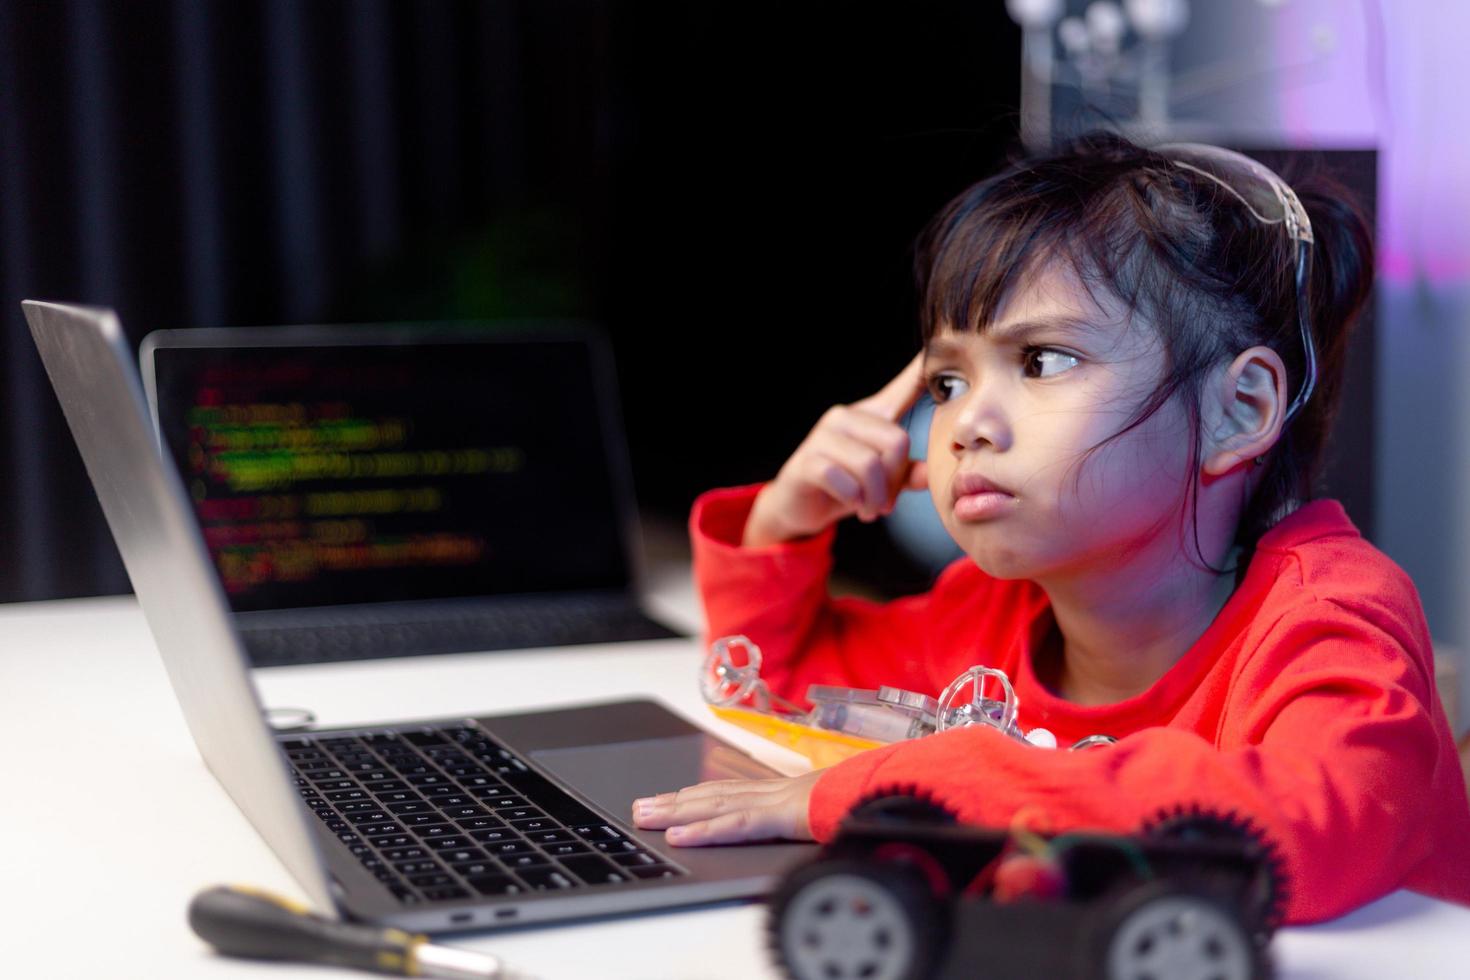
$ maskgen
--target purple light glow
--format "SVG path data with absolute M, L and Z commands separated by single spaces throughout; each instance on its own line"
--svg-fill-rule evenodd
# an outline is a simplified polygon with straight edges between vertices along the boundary
M 1307 76 L 1284 81 L 1277 93 L 1279 116 L 1289 140 L 1300 145 L 1378 145 L 1380 152 L 1378 245 L 1380 274 L 1389 281 L 1443 284 L 1470 282 L 1470 122 L 1466 99 L 1470 4 L 1437 3 L 1432 0 L 1361 0 L 1355 3 L 1295 0 L 1279 10 L 1274 45 L 1278 66 L 1299 65 L 1312 57 L 1325 30 L 1336 45 Z

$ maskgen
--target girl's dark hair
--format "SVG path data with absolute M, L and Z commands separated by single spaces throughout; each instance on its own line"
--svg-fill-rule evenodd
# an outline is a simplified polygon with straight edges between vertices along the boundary
M 1298 323 L 1295 254 L 1282 225 L 1262 223 L 1216 182 L 1111 133 L 1089 133 L 1047 158 L 1023 160 L 962 192 L 939 213 L 918 239 L 915 262 L 924 343 L 940 329 L 986 330 L 1009 291 L 1027 274 L 1058 258 L 1067 261 L 1089 290 L 1104 289 L 1157 328 L 1170 370 L 1115 437 L 1142 423 L 1177 395 L 1188 412 L 1195 458 L 1201 447 L 1200 395 L 1208 370 L 1252 346 L 1264 344 L 1278 353 L 1287 367 L 1287 399 L 1295 397 L 1303 382 L 1304 352 Z M 1264 461 L 1265 470 L 1238 526 L 1237 541 L 1249 551 L 1290 501 L 1310 499 L 1339 397 L 1349 331 L 1371 290 L 1373 259 L 1369 229 L 1343 188 L 1323 174 L 1290 181 L 1309 216 L 1315 237 L 1308 294 L 1319 371 L 1316 389 Z M 1190 486 L 1191 515 L 1197 481 Z

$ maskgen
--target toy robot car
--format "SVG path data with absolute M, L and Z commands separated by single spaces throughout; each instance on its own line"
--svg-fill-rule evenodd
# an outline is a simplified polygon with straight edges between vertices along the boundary
M 769 936 L 775 960 L 793 980 L 899 980 L 1030 977 L 1100 980 L 1260 980 L 1271 975 L 1267 947 L 1281 912 L 1280 863 L 1272 846 L 1248 820 L 1185 807 L 1162 814 L 1135 836 L 1071 833 L 1047 837 L 1022 829 L 999 831 L 959 825 L 945 810 L 912 796 L 886 796 L 858 806 L 818 857 L 792 871 L 770 900 Z

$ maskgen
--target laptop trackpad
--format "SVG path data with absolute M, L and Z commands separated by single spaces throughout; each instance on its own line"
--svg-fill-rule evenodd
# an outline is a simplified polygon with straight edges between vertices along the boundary
M 728 745 L 706 735 L 694 734 L 637 741 L 531 751 L 529 757 L 598 805 L 615 814 L 628 814 L 633 799 L 676 790 L 703 781 L 722 779 L 760 779 L 781 775 Z

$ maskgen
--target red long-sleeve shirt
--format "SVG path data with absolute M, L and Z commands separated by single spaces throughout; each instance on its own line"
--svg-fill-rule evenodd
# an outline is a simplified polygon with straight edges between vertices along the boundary
M 1052 829 L 1132 830 L 1164 808 L 1192 804 L 1247 815 L 1280 847 L 1287 874 L 1287 922 L 1308 922 L 1336 916 L 1399 887 L 1470 905 L 1470 805 L 1448 723 L 1436 694 L 1430 638 L 1416 591 L 1404 572 L 1360 536 L 1336 501 L 1305 504 L 1262 537 L 1242 581 L 1208 629 L 1170 670 L 1143 694 L 1109 706 L 1080 706 L 1060 698 L 1036 679 L 1030 653 L 1053 623 L 1046 593 L 1030 582 L 992 579 L 966 558 L 946 568 L 930 592 L 882 604 L 827 595 L 832 533 L 760 549 L 739 546 L 756 487 L 709 492 L 697 501 L 691 519 L 695 573 L 711 638 L 743 632 L 763 649 L 762 675 L 779 694 L 800 701 L 813 681 L 871 688 L 888 684 L 935 694 L 971 664 L 999 667 L 1014 682 L 1022 728 L 1049 728 L 1063 747 L 1097 732 L 1121 739 L 1108 748 L 1074 753 L 1031 747 L 984 727 L 957 730 L 868 751 L 827 770 L 814 786 L 807 815 L 815 837 L 828 839 L 844 813 L 862 797 L 882 789 L 914 786 L 954 810 L 965 822 L 1004 827 L 1023 806 Z

